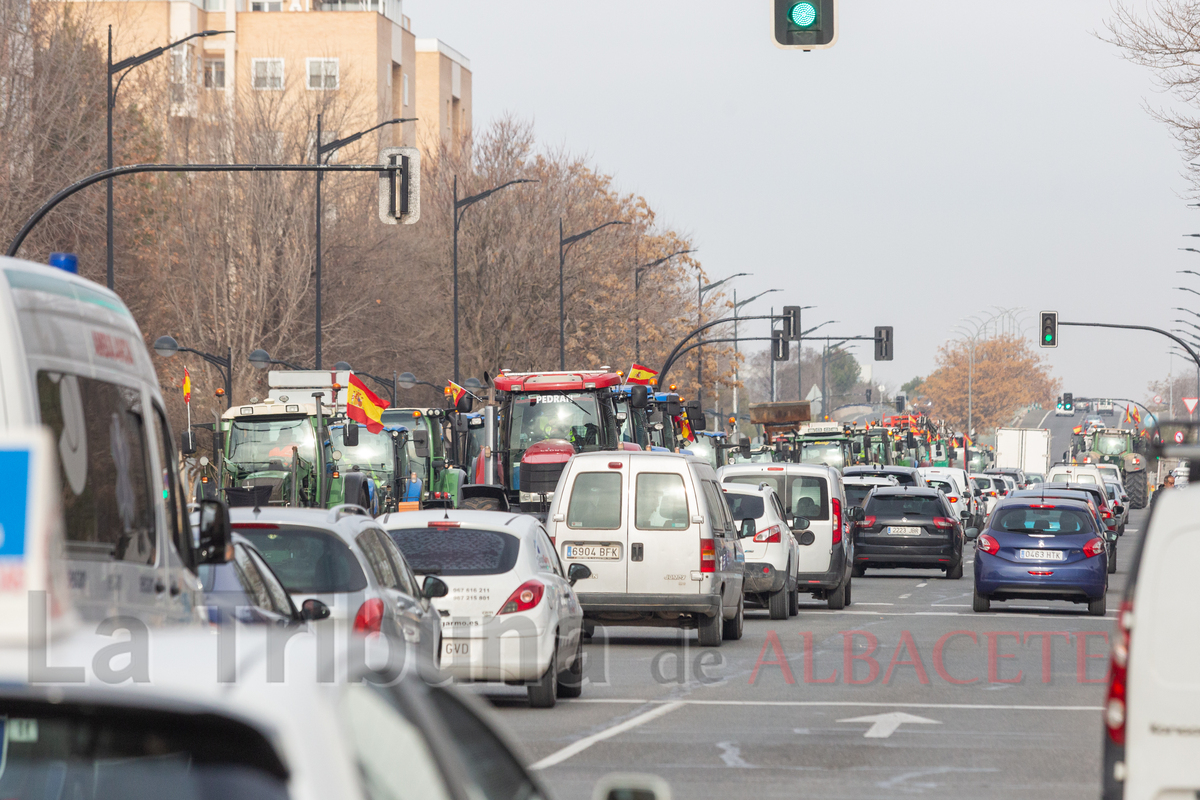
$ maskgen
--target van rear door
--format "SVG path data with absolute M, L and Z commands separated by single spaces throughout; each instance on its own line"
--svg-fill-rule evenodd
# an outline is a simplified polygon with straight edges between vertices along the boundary
M 786 508 L 793 516 L 808 519 L 815 539 L 812 545 L 801 547 L 798 572 L 803 573 L 822 573 L 829 570 L 833 546 L 833 523 L 829 481 L 826 476 L 788 473 L 786 477 Z
M 589 593 L 623 593 L 627 591 L 628 529 L 629 511 L 627 461 L 614 453 L 612 461 L 595 458 L 585 459 L 575 463 L 568 478 L 567 497 L 556 503 L 557 513 L 553 521 L 557 547 L 564 563 L 579 562 L 588 566 L 593 576 L 578 586 L 578 591 Z
M 691 523 L 693 515 L 704 515 L 704 511 L 697 507 L 697 491 L 685 459 L 635 455 L 630 458 L 632 484 L 630 492 L 632 500 L 629 518 L 628 592 L 638 594 L 699 593 L 700 583 L 691 579 L 691 571 L 700 569 L 700 525 Z

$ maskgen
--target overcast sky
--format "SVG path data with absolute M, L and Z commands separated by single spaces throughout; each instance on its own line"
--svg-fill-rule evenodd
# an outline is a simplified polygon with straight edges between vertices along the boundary
M 404 0 L 417 37 L 438 37 L 471 59 L 476 126 L 507 112 L 534 120 L 541 140 L 591 154 L 597 168 L 616 175 L 620 188 L 645 195 L 665 222 L 693 235 L 706 271 L 715 278 L 745 270 L 755 275 L 737 280 L 739 295 L 784 288 L 746 310 L 764 314 L 770 301 L 812 305 L 804 324 L 837 319 L 836 333 L 869 334 L 877 323 L 895 325 L 896 361 L 876 366 L 875 375 L 893 386 L 932 370 L 936 352 L 962 318 L 1000 306 L 1025 308 L 1031 336 L 1040 310 L 1056 309 L 1065 320 L 1173 325 L 1175 305 L 1200 309 L 1200 297 L 1179 292 L 1180 269 L 1200 269 L 1200 255 L 1178 251 L 1185 233 L 1200 233 L 1199 210 L 1186 207 L 1183 162 L 1167 130 L 1142 108 L 1167 103 L 1147 70 L 1122 60 L 1115 48 L 1097 39 L 1111 8 L 1098 0 L 1002 4 L 941 0 L 842 0 L 839 42 L 831 50 L 808 53 L 776 49 L 771 40 L 771 0 L 503 0 Z M 1168 342 L 1154 335 L 1064 328 L 1060 349 L 1049 352 L 1054 372 L 1076 395 L 1146 396 L 1146 383 L 1168 373 Z

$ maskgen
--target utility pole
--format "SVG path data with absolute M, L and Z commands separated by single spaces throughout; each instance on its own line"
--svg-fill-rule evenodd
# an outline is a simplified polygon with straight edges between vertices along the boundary
M 770 400 L 775 403 L 776 400 L 775 362 L 773 357 L 770 361 Z M 774 313 L 774 308 L 771 306 L 770 313 L 772 317 L 771 326 L 772 336 L 775 332 Z

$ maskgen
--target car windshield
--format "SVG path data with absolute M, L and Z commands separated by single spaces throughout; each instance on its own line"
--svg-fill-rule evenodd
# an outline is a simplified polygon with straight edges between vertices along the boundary
M 846 493 L 847 502 L 854 505 L 862 506 L 868 495 L 876 487 L 873 485 L 863 485 L 846 483 L 844 488 Z
M 868 502 L 864 512 L 868 515 L 890 518 L 895 517 L 934 517 L 943 516 L 946 512 L 940 501 L 936 498 L 925 495 L 887 494 L 883 495 L 875 494 Z
M 334 534 L 314 529 L 283 526 L 268 528 L 238 526 L 235 522 L 234 529 L 253 543 L 290 594 L 321 594 L 362 591 L 368 584 L 357 559 L 347 544 Z
M 508 446 L 512 460 L 517 463 L 526 449 L 536 443 L 552 439 L 565 440 L 571 443 L 577 452 L 601 449 L 603 443 L 600 437 L 601 427 L 600 409 L 595 396 L 585 392 L 553 392 L 516 397 L 513 402 Z
M 778 472 L 765 472 L 742 475 L 732 475 L 725 478 L 725 482 L 747 485 L 756 487 L 763 483 L 768 484 L 783 501 L 785 507 L 793 515 L 816 521 L 829 520 L 829 501 L 827 480 L 818 476 L 796 475 L 787 476 Z
M 803 441 L 799 443 L 800 453 L 800 463 L 818 464 L 842 469 L 846 467 L 842 441 L 817 441 L 807 442 Z
M 503 532 L 463 528 L 426 528 L 390 529 L 389 534 L 403 553 L 413 571 L 419 574 L 434 574 L 450 576 L 491 575 L 506 573 L 514 568 L 521 544 L 516 536 Z
M 1036 508 L 1030 507 L 1014 507 L 1000 510 L 990 524 L 991 528 L 998 531 L 1026 533 L 1035 535 L 1039 533 L 1091 533 L 1093 529 L 1087 513 L 1081 510 L 1065 507 Z
M 290 469 L 293 456 L 293 448 L 300 459 L 313 464 L 316 457 L 314 429 L 307 416 L 298 417 L 257 419 L 244 417 L 233 420 L 230 426 L 230 440 L 226 462 L 243 472 Z
M 340 450 L 342 454 L 339 466 L 343 469 L 357 468 L 387 477 L 394 471 L 393 442 L 391 432 L 384 430 L 377 433 L 371 433 L 362 425 L 358 426 L 358 446 L 348 448 L 344 443 L 344 426 L 338 425 L 330 428 L 333 450 Z
M 881 477 L 894 477 L 900 486 L 917 486 L 916 480 L 912 474 L 905 471 L 890 472 L 881 470 L 865 470 L 855 469 L 852 474 L 860 476 Z
M 1122 434 L 1103 433 L 1097 436 L 1094 446 L 1096 451 L 1103 455 L 1119 455 L 1132 449 L 1129 445 L 1129 436 Z
M 731 492 L 723 492 L 726 502 L 735 521 L 739 522 L 745 519 L 759 519 L 765 515 L 765 504 L 762 496 L 740 494 Z
M 940 490 L 947 495 L 956 495 L 957 493 L 954 487 L 950 482 L 941 480 L 927 478 L 926 480 L 929 486 Z

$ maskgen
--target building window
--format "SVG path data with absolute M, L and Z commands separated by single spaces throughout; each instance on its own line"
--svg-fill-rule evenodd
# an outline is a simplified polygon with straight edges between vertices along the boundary
M 402 76 L 402 86 L 403 106 L 407 107 L 410 105 L 408 73 L 404 73 Z
M 331 59 L 313 58 L 307 59 L 308 90 L 338 90 L 339 68 L 339 61 L 336 57 Z
M 204 60 L 204 87 L 207 89 L 225 89 L 225 60 L 222 58 L 210 58 Z
M 251 3 L 251 11 L 260 12 L 278 12 L 282 11 L 282 0 L 254 0 Z
M 187 97 L 189 70 L 189 51 L 185 48 L 181 48 L 171 51 L 171 93 L 172 103 L 178 105 L 184 103 Z
M 216 12 L 220 12 L 225 10 L 225 0 L 204 0 L 203 4 L 205 11 Z
M 252 72 L 253 88 L 257 90 L 282 90 L 284 85 L 284 59 L 252 59 Z

